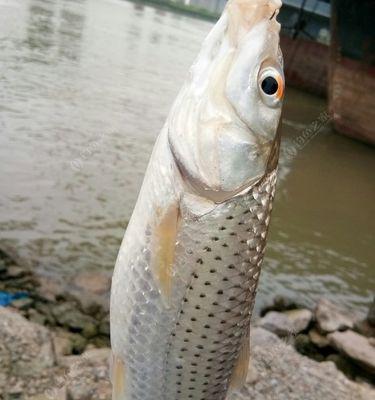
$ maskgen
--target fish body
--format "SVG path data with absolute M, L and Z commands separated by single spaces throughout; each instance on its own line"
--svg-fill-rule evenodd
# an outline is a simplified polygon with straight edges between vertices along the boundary
M 281 5 L 278 1 L 252 0 L 232 0 L 228 4 L 224 14 L 207 38 L 184 86 L 178 96 L 155 145 L 136 206 L 126 232 L 117 260 L 112 282 L 111 303 L 112 380 L 114 400 L 224 400 L 229 392 L 241 386 L 246 378 L 249 358 L 249 336 L 250 322 L 265 246 L 275 188 L 279 141 L 277 130 L 281 109 L 283 85 L 282 60 L 278 45 L 279 26 L 274 17 Z

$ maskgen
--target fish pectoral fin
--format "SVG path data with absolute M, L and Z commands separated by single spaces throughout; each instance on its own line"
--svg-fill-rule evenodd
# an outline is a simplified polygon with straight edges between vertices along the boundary
M 234 391 L 238 390 L 242 388 L 246 382 L 248 372 L 250 356 L 250 340 L 249 333 L 245 335 L 243 343 L 241 348 L 230 380 L 229 389 L 230 391 Z
M 111 370 L 112 392 L 112 400 L 125 400 L 125 391 L 126 387 L 125 374 L 125 366 L 123 360 L 114 354 L 113 353 L 112 360 Z
M 167 305 L 169 306 L 172 289 L 173 269 L 175 258 L 175 253 L 176 241 L 180 218 L 180 212 L 179 203 L 175 202 L 164 210 L 158 209 L 157 212 L 157 222 L 153 232 L 152 249 L 151 266 L 159 285 L 160 292 Z

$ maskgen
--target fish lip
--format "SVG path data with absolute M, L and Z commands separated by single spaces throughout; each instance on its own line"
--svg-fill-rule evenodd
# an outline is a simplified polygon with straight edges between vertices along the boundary
M 270 18 L 268 19 L 272 20 L 277 14 L 277 10 L 274 10 L 274 11 Z
M 278 22 L 277 19 L 277 17 L 279 13 L 282 6 L 282 3 L 277 9 L 276 7 L 272 14 L 270 18 L 269 18 L 270 20 L 274 19 L 277 23 Z
M 282 6 L 282 4 L 279 5 L 281 6 L 275 6 L 278 7 L 274 9 L 270 17 L 269 16 L 269 20 L 271 24 L 270 29 L 273 30 L 274 30 L 279 34 L 281 29 L 281 25 L 277 18 L 280 12 L 280 10 Z

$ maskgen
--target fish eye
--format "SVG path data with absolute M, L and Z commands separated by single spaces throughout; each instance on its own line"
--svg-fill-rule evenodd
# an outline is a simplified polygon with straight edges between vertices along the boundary
M 278 88 L 278 83 L 276 79 L 272 76 L 266 76 L 261 83 L 261 87 L 263 91 L 266 95 L 273 95 L 277 92 Z
M 273 107 L 276 107 L 280 102 L 283 96 L 284 92 L 284 79 L 282 75 L 276 68 L 269 67 L 260 72 L 259 78 L 259 88 L 261 96 L 266 105 Z

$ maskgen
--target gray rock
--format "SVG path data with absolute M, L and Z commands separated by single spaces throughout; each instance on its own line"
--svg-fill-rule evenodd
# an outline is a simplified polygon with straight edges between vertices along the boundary
M 295 333 L 299 333 L 307 329 L 311 322 L 313 317 L 313 313 L 310 310 L 306 309 L 297 309 L 293 310 L 285 311 L 284 314 L 286 314 L 288 318 L 292 322 L 293 326 L 293 330 Z
M 292 336 L 301 332 L 305 330 L 309 325 L 312 319 L 312 312 L 306 309 L 300 310 L 292 310 L 283 312 L 279 312 L 273 311 L 267 313 L 263 318 L 258 321 L 257 325 L 274 333 L 281 337 Z
M 286 314 L 279 312 L 274 311 L 270 311 L 262 318 L 257 322 L 257 326 L 261 327 L 271 332 L 272 332 L 281 337 L 293 336 L 294 334 L 292 321 L 288 318 Z
M 44 276 L 38 276 L 38 285 L 37 292 L 39 297 L 47 302 L 54 302 L 60 295 L 61 297 L 65 290 L 64 284 L 60 281 Z
M 24 399 L 23 392 L 24 392 L 23 389 L 22 384 L 23 383 L 19 382 L 15 385 L 14 385 L 10 388 L 9 389 L 7 394 L 8 396 L 7 400 L 22 400 Z
M 9 346 L 5 343 L 5 336 L 4 338 L 0 338 L 0 394 L 2 391 L 1 389 L 5 387 L 7 383 L 8 379 L 8 375 L 11 369 L 12 360 L 11 358 L 11 354 L 9 350 Z
M 354 332 L 349 330 L 344 332 L 335 332 L 328 335 L 331 345 L 337 349 L 341 353 L 350 358 L 355 362 L 372 373 L 375 373 L 375 348 L 372 346 L 367 338 Z
M 81 333 L 84 337 L 89 338 L 94 337 L 97 333 L 97 324 L 94 318 L 91 317 L 80 312 L 76 305 L 72 303 L 62 303 L 52 309 L 53 315 L 59 325 L 69 328 L 73 332 Z
M 321 299 L 317 305 L 315 312 L 315 316 L 319 330 L 324 333 L 328 333 L 333 332 L 339 330 L 349 329 L 353 328 L 354 324 L 354 319 L 341 310 L 335 305 L 326 299 Z
M 318 363 L 299 354 L 290 346 L 273 334 L 260 328 L 256 328 L 251 331 L 252 360 L 253 366 L 257 371 L 257 379 L 254 383 L 247 382 L 246 386 L 238 393 L 233 393 L 227 400 L 247 400 L 251 399 L 262 400 L 337 400 L 366 400 L 375 399 L 375 391 L 367 386 L 348 380 L 335 366 L 332 362 L 326 362 Z
M 264 316 L 267 312 L 272 311 L 276 311 L 281 312 L 286 310 L 290 310 L 299 308 L 303 308 L 303 306 L 299 305 L 295 299 L 280 295 L 276 295 L 274 299 L 272 304 L 267 306 L 263 308 L 262 313 Z
M 86 348 L 88 340 L 79 334 L 70 332 L 63 329 L 55 329 L 53 333 L 54 340 L 57 338 L 58 343 L 56 348 L 56 343 L 54 342 L 55 348 L 55 352 L 57 356 L 57 362 L 59 365 L 61 360 L 62 356 L 67 356 L 73 354 L 75 355 L 82 354 Z
M 7 268 L 6 264 L 4 260 L 0 258 L 0 277 L 2 278 L 5 274 L 7 270 Z
M 35 291 L 35 287 L 39 284 L 34 276 L 25 276 L 15 279 L 11 278 L 6 281 L 5 280 L 6 285 L 9 290 L 13 290 L 17 289 L 17 291 L 21 290 L 22 291 L 26 291 L 30 293 L 32 293 Z
M 75 277 L 72 283 L 67 290 L 70 296 L 71 296 L 78 301 L 83 312 L 92 316 L 99 320 L 102 319 L 109 310 L 110 282 L 111 284 L 110 276 L 107 274 L 96 272 L 89 273 L 82 273 Z
M 16 399 L 28 400 L 33 399 L 48 399 L 45 395 L 47 388 L 56 388 L 56 379 L 63 380 L 65 371 L 56 365 L 50 332 L 44 327 L 34 323 L 22 317 L 24 315 L 31 320 L 41 318 L 38 322 L 46 322 L 37 309 L 28 307 L 32 305 L 30 299 L 22 299 L 8 308 L 0 308 L 0 398 L 5 400 Z M 4 290 L 15 291 L 27 291 L 34 294 L 38 285 L 35 279 L 28 270 L 17 266 L 13 261 L 6 261 L 6 270 L 2 272 L 0 286 Z M 60 397 L 53 397 L 55 399 L 64 400 Z
M 107 315 L 101 322 L 99 326 L 99 333 L 103 335 L 108 336 L 110 335 L 110 326 L 109 315 Z
M 324 356 L 317 350 L 319 350 L 310 340 L 309 336 L 305 334 L 300 334 L 295 338 L 295 342 L 294 345 L 297 351 L 302 354 L 307 356 L 319 362 L 324 360 Z
M 61 388 L 47 388 L 43 394 L 39 394 L 28 398 L 28 400 L 67 400 L 67 395 L 65 386 Z
M 323 335 L 315 329 L 311 329 L 309 332 L 309 337 L 312 343 L 319 348 L 325 348 L 329 346 L 330 344 L 329 339 L 325 336 Z
M 372 303 L 369 309 L 368 315 L 367 316 L 367 320 L 371 326 L 375 327 L 375 295 Z
M 82 336 L 78 334 L 72 334 L 71 333 L 70 338 L 73 348 L 73 353 L 76 354 L 81 354 L 85 350 L 87 343 L 87 339 Z
M 70 355 L 73 353 L 73 344 L 68 335 L 62 332 L 59 333 L 55 333 L 53 336 L 53 345 L 56 361 L 57 359 L 57 363 L 61 357 L 65 356 Z
M 363 335 L 367 337 L 375 337 L 375 326 L 371 325 L 368 320 L 358 320 L 360 321 L 356 321 L 354 326 L 354 330 Z
M 28 319 L 33 322 L 41 325 L 45 325 L 47 323 L 48 319 L 46 316 L 40 313 L 36 310 L 33 308 L 32 308 L 28 310 Z
M 341 371 L 348 377 L 351 379 L 354 379 L 356 375 L 356 371 L 353 363 L 352 363 L 345 357 L 339 354 L 330 354 L 326 359 L 326 361 L 330 361 L 334 362 L 337 368 Z
M 0 330 L 2 361 L 0 362 L 1 370 L 7 370 L 7 360 L 11 362 L 11 370 L 15 376 L 23 377 L 36 376 L 43 370 L 54 365 L 55 361 L 52 344 L 51 336 L 48 330 L 41 326 L 28 321 L 17 313 L 5 308 L 0 308 Z
M 33 305 L 34 301 L 32 298 L 26 297 L 27 298 L 22 298 L 15 300 L 11 303 L 11 306 L 17 309 L 22 310 L 26 310 L 30 308 Z
M 79 364 L 74 364 L 70 368 L 70 374 L 67 387 L 68 398 L 72 400 L 109 400 L 111 396 L 111 386 L 109 376 L 110 349 L 95 349 L 86 351 L 83 355 L 79 357 Z
M 99 272 L 84 272 L 75 276 L 73 283 L 76 286 L 84 292 L 86 291 L 95 294 L 103 294 L 110 291 L 111 280 L 110 275 Z
M 31 274 L 32 273 L 28 270 L 17 265 L 12 265 L 7 268 L 7 278 L 10 279 L 15 279 L 23 277 Z
M 109 305 L 109 293 L 107 296 L 101 295 L 95 295 L 87 292 L 85 293 L 81 293 L 73 292 L 74 297 L 79 300 L 80 307 L 84 313 L 92 316 L 96 319 L 100 320 L 104 316 L 106 312 L 109 312 L 108 303 Z
M 97 336 L 91 340 L 91 343 L 96 346 L 95 347 L 99 348 L 103 348 L 111 346 L 110 345 L 110 341 L 109 336 L 99 335 L 101 336 Z
M 53 303 L 46 302 L 42 301 L 36 301 L 34 306 L 35 310 L 45 317 L 46 319 L 46 323 L 50 325 L 55 325 L 56 321 L 54 317 L 52 312 L 53 308 Z M 31 309 L 30 311 L 29 309 L 29 315 L 30 313 Z
M 93 273 L 82 273 L 75 277 L 71 285 L 67 286 L 62 294 L 65 298 L 65 300 L 72 300 L 76 302 L 84 313 L 94 317 L 94 318 L 98 320 L 102 319 L 109 310 L 110 281 L 110 277 L 106 274 L 102 273 Z

